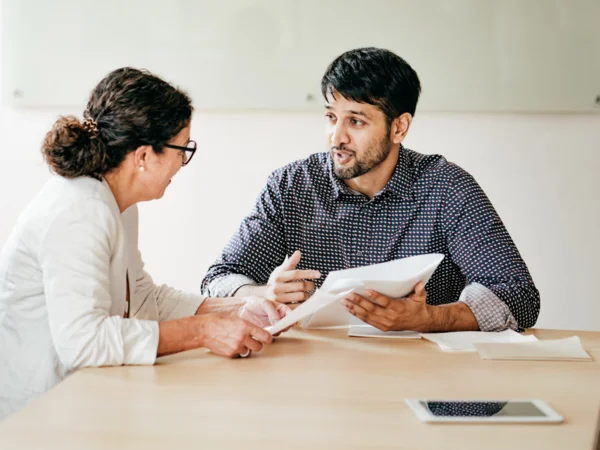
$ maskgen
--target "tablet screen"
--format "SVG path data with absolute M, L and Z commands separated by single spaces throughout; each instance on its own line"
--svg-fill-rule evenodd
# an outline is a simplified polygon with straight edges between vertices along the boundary
M 421 405 L 433 415 L 440 417 L 488 417 L 492 416 L 505 417 L 546 417 L 546 414 L 531 402 L 523 401 L 524 402 L 516 401 L 505 402 L 489 401 L 420 401 Z

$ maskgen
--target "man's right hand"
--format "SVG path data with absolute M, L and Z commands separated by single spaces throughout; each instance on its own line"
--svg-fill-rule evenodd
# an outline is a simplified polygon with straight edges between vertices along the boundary
M 321 278 L 321 272 L 313 270 L 298 270 L 296 267 L 300 261 L 302 255 L 300 251 L 295 251 L 291 257 L 280 266 L 273 271 L 266 286 L 266 291 L 264 295 L 266 299 L 283 303 L 301 302 L 309 298 L 311 292 L 315 290 L 315 285 L 313 281 L 307 281 Z

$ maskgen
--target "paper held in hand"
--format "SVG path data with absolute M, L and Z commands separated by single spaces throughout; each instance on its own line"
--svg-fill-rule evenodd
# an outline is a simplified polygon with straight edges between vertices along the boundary
M 370 289 L 392 298 L 403 298 L 412 293 L 419 280 L 426 284 L 444 258 L 443 254 L 425 254 L 416 256 L 363 267 L 342 270 L 329 273 L 320 290 L 335 293 L 350 289 L 358 294 L 366 297 L 366 291 Z M 365 323 L 346 311 L 342 304 L 338 302 L 327 306 L 304 320 L 301 325 L 305 328 L 321 328 L 345 326 Z
M 332 294 L 318 290 L 309 298 L 309 299 L 288 314 L 282 319 L 274 325 L 265 328 L 265 330 L 273 334 L 278 333 L 298 322 L 304 318 L 335 302 L 339 302 L 345 296 L 352 292 L 352 289 L 338 294 Z
M 277 333 L 303 319 L 302 326 L 306 328 L 319 328 L 345 326 L 364 323 L 346 311 L 339 301 L 350 293 L 355 292 L 366 297 L 366 290 L 370 289 L 392 298 L 402 298 L 412 293 L 416 284 L 421 280 L 425 285 L 445 256 L 441 254 L 426 254 L 373 265 L 330 272 L 321 287 L 305 302 L 276 324 L 265 329 L 273 334 Z

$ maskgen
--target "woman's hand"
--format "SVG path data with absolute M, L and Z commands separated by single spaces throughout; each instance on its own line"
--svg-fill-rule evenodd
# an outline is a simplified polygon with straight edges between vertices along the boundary
M 271 344 L 273 337 L 261 327 L 240 318 L 233 314 L 213 313 L 205 313 L 181 319 L 159 322 L 159 340 L 157 354 L 161 356 L 202 347 L 206 347 L 214 353 L 221 356 L 232 357 L 249 354 L 249 351 L 260 351 L 264 344 Z
M 235 318 L 218 315 L 208 314 L 209 315 L 197 316 L 199 323 L 199 332 L 202 337 L 203 346 L 207 348 L 212 352 L 220 356 L 233 357 L 240 355 L 248 354 L 248 350 L 257 352 L 262 350 L 264 344 L 270 344 L 272 341 L 272 335 L 266 331 L 261 327 L 240 318 Z
M 158 354 L 160 356 L 201 347 L 205 347 L 220 356 L 233 357 L 241 355 L 249 355 L 251 351 L 257 352 L 262 350 L 264 344 L 271 344 L 273 336 L 263 329 L 276 323 L 292 310 L 284 304 L 269 301 L 259 297 L 246 297 L 248 298 L 206 299 L 193 317 L 159 323 L 160 335 L 159 339 Z
M 244 302 L 240 307 L 238 314 L 239 317 L 252 323 L 262 328 L 273 325 L 283 318 L 291 309 L 284 304 L 270 301 L 260 297 L 244 297 Z

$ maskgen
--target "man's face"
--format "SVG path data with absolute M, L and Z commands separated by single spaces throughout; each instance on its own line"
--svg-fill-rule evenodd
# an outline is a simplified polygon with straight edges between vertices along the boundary
M 393 144 L 390 138 L 390 129 L 384 114 L 379 108 L 371 104 L 359 103 L 347 99 L 334 90 L 334 95 L 328 94 L 325 109 L 327 144 L 333 158 L 335 175 L 341 179 L 352 179 L 365 174 L 383 162 L 391 152 Z

